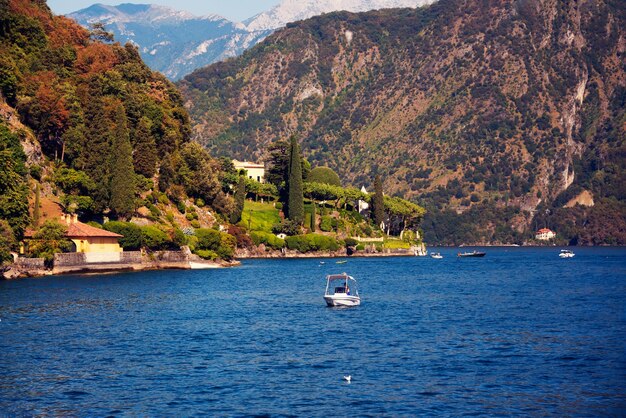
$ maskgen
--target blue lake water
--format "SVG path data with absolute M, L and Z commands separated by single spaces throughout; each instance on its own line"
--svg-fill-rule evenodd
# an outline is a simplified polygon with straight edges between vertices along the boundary
M 235 269 L 199 271 L 164 271 L 110 275 L 49 277 L 0 283 L 0 415 L 141 416 L 238 415 L 357 416 L 472 415 L 624 415 L 626 411 L 626 248 L 576 248 L 574 259 L 559 259 L 556 248 L 488 248 L 484 259 L 456 259 L 457 249 L 440 249 L 445 259 L 415 258 L 354 258 L 339 266 L 331 259 L 279 260 L 252 260 Z M 357 278 L 363 305 L 347 309 L 327 308 L 322 298 L 325 274 L 345 271 Z M 341 378 L 351 374 L 351 384 Z

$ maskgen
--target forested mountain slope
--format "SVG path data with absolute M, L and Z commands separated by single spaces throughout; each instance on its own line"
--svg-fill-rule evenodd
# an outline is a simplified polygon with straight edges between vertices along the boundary
M 493 0 L 472 1 L 443 0 L 425 8 L 376 11 L 361 14 L 333 13 L 289 25 L 237 59 L 216 64 L 194 72 L 180 83 L 192 119 L 193 135 L 212 151 L 243 159 L 261 158 L 265 144 L 294 132 L 301 137 L 304 154 L 316 165 L 330 165 L 350 184 L 371 186 L 375 174 L 382 174 L 387 190 L 422 201 L 430 210 L 426 223 L 427 241 L 486 242 L 518 240 L 520 231 L 528 234 L 537 226 L 555 226 L 569 218 L 567 239 L 580 243 L 626 243 L 626 227 L 624 216 L 626 147 L 624 143 L 626 88 L 624 65 L 626 12 L 621 1 Z M 595 206 L 562 207 L 584 190 L 591 192 Z M 436 227 L 446 226 L 446 232 L 437 232 Z
M 151 205 L 162 192 L 184 197 L 202 198 L 205 203 L 227 210 L 228 203 L 217 180 L 218 164 L 189 141 L 190 128 L 188 115 L 178 89 L 161 74 L 151 71 L 142 61 L 135 47 L 107 42 L 108 34 L 102 31 L 89 32 L 70 19 L 54 16 L 42 0 L 0 0 L 0 163 L 2 170 L 0 177 L 0 219 L 7 220 L 19 238 L 27 226 L 36 228 L 39 223 L 39 197 L 59 203 L 66 212 L 78 212 L 84 220 L 104 217 L 128 219 L 143 205 Z

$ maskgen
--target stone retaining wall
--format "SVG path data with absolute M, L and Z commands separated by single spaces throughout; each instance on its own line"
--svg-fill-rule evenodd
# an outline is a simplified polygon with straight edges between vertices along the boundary
M 15 266 L 23 267 L 29 269 L 44 269 L 45 267 L 45 262 L 44 258 L 32 258 L 18 257 L 15 263 L 17 265 Z
M 83 265 L 87 264 L 87 259 L 86 261 L 85 253 L 56 253 L 54 256 L 54 266 L 72 266 Z

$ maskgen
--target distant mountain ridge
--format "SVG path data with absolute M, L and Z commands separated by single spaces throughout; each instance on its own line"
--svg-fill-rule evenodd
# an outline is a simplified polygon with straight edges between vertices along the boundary
M 275 30 L 290 22 L 337 10 L 359 11 L 395 7 L 415 7 L 433 0 L 330 0 L 310 1 L 286 0 L 270 10 L 253 17 L 242 23 L 233 22 L 216 14 L 199 17 L 189 13 L 158 5 L 125 3 L 115 6 L 96 4 L 67 15 L 85 27 L 96 22 L 103 22 L 108 30 L 114 33 L 115 39 L 123 44 L 129 41 L 138 46 L 141 56 L 151 69 L 161 72 L 171 79 L 176 80 L 198 68 L 239 55 L 247 49 L 261 41 Z
M 122 43 L 131 42 L 137 46 L 143 59 L 150 68 L 161 72 L 172 80 L 178 79 L 197 68 L 238 55 L 267 36 L 272 31 L 249 31 L 241 24 L 232 22 L 218 15 L 197 17 L 187 12 L 178 11 L 167 7 L 152 5 L 125 4 L 114 6 L 98 4 L 68 15 L 84 27 L 96 22 L 103 22 L 108 30 L 114 34 L 116 40 Z

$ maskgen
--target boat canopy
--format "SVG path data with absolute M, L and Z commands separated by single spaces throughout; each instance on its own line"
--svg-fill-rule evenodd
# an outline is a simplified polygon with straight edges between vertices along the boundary
M 346 274 L 348 273 L 341 273 L 343 274 L 339 274 L 329 275 L 327 276 L 327 280 L 344 280 L 348 279 L 355 280 L 350 276 Z

